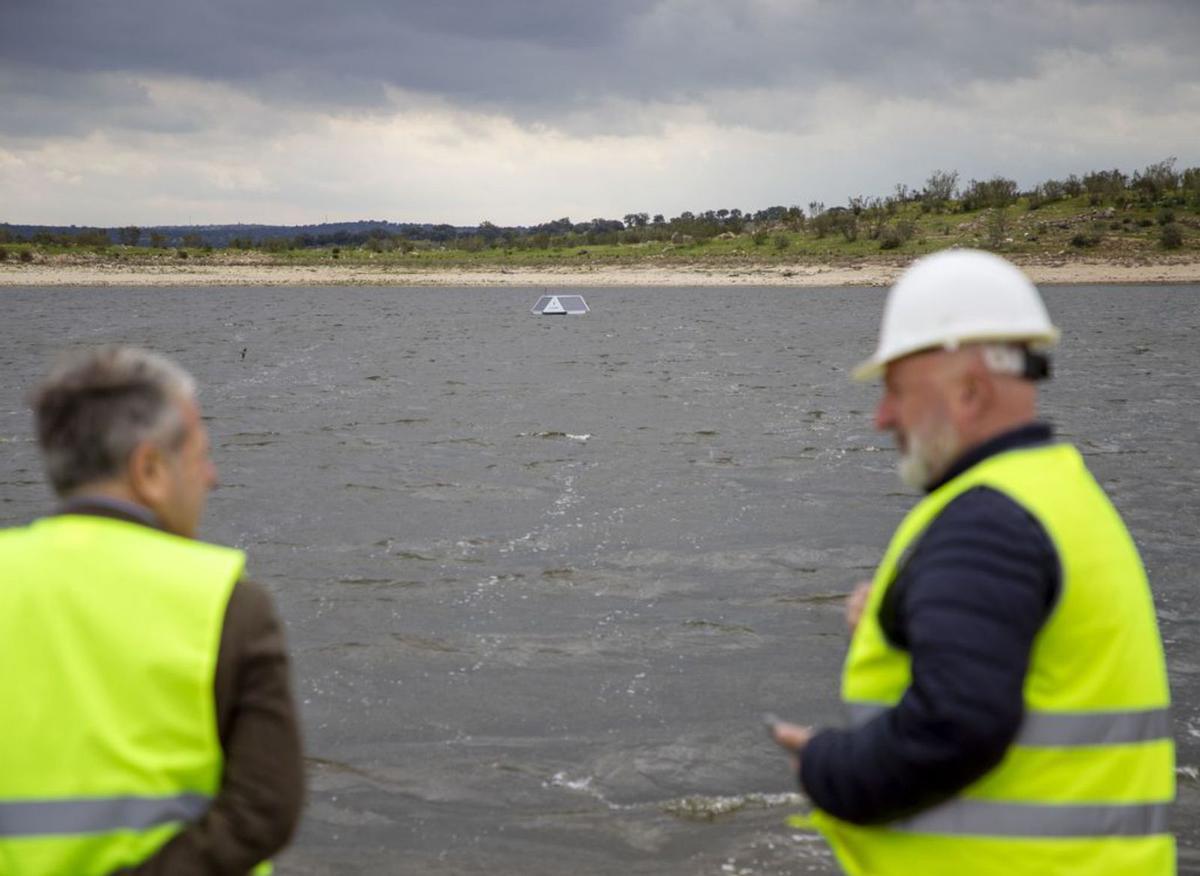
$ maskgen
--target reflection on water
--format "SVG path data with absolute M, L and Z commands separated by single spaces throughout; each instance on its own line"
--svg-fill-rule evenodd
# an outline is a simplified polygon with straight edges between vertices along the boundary
M 898 486 L 888 440 L 869 428 L 876 391 L 849 383 L 846 368 L 872 348 L 882 290 L 600 289 L 589 292 L 590 315 L 553 320 L 528 315 L 540 289 L 240 289 L 6 290 L 0 352 L 7 378 L 0 390 L 0 524 L 23 522 L 48 505 L 21 397 L 60 346 L 118 340 L 148 345 L 178 358 L 199 377 L 223 486 L 212 497 L 206 536 L 248 549 L 251 574 L 271 588 L 288 623 L 310 754 L 311 802 L 297 844 L 282 858 L 283 872 L 318 875 L 378 869 L 434 873 L 833 873 L 823 846 L 782 822 L 799 805 L 785 764 L 758 724 L 764 709 L 816 723 L 837 720 L 836 679 L 844 648 L 840 599 L 870 571 L 888 534 L 913 499 Z M 1131 525 L 1154 582 L 1176 700 L 1180 800 L 1175 816 L 1183 872 L 1200 872 L 1200 661 L 1196 652 L 1195 515 L 1200 506 L 1194 337 L 1200 322 L 1195 286 L 1049 289 L 1048 305 L 1067 336 L 1044 407 L 1064 435 L 1078 443 Z

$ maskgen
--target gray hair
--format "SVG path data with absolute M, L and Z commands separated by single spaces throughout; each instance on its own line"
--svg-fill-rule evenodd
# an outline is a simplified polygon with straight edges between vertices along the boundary
M 195 381 L 186 371 L 162 356 L 134 347 L 112 345 L 79 351 L 65 356 L 32 395 L 37 437 L 50 483 L 61 497 L 89 484 L 123 474 L 132 452 L 141 443 L 150 439 L 175 450 L 187 435 L 178 402 L 195 397 Z

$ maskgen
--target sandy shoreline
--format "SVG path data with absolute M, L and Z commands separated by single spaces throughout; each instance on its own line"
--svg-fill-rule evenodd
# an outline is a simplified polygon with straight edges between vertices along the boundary
M 903 269 L 903 264 L 819 265 L 777 265 L 573 266 L 544 268 L 487 268 L 405 269 L 356 265 L 293 266 L 258 264 L 129 265 L 100 264 L 4 264 L 0 264 L 0 287 L 94 286 L 99 287 L 192 286 L 529 286 L 533 287 L 678 286 L 882 286 L 890 284 Z M 1200 261 L 1173 261 L 1134 263 L 1109 261 L 1043 261 L 1021 265 L 1035 282 L 1050 284 L 1085 284 L 1200 283 Z

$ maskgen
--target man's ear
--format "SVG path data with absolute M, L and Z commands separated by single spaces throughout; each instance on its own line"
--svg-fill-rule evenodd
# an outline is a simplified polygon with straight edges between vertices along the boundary
M 993 376 L 981 361 L 975 360 L 970 363 L 962 377 L 959 387 L 958 399 L 963 411 L 971 415 L 977 415 L 990 407 L 995 393 L 995 387 Z
M 138 500 L 150 508 L 157 508 L 167 495 L 168 479 L 167 461 L 161 447 L 151 441 L 143 441 L 138 444 L 130 454 L 127 471 L 130 489 Z

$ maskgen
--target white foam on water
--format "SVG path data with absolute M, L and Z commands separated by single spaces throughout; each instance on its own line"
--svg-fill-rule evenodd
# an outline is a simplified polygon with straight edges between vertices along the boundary
M 558 772 L 547 782 L 542 783 L 544 787 L 561 787 L 569 790 L 578 791 L 593 791 L 591 787 L 594 777 L 592 776 L 587 776 L 577 779 L 570 779 L 565 772 Z
M 611 810 L 618 810 L 631 808 L 612 803 L 597 789 L 593 786 L 594 776 L 585 776 L 578 778 L 570 778 L 566 772 L 561 771 L 554 774 L 549 780 L 542 783 L 544 788 L 561 788 L 574 792 L 584 794 L 595 799 Z
M 579 503 L 580 499 L 576 493 L 574 485 L 575 481 L 574 475 L 567 475 L 562 482 L 562 492 L 555 500 L 552 508 L 547 512 L 547 516 L 563 516 L 568 509 Z
M 545 788 L 560 788 L 592 797 L 613 811 L 643 810 L 649 807 L 686 820 L 709 821 L 719 816 L 728 815 L 747 809 L 772 809 L 782 807 L 796 808 L 806 804 L 806 797 L 796 792 L 770 793 L 753 792 L 733 795 L 695 795 L 653 803 L 623 804 L 613 803 L 594 785 L 595 777 L 590 775 L 573 778 L 565 771 L 559 771 L 541 784 Z

